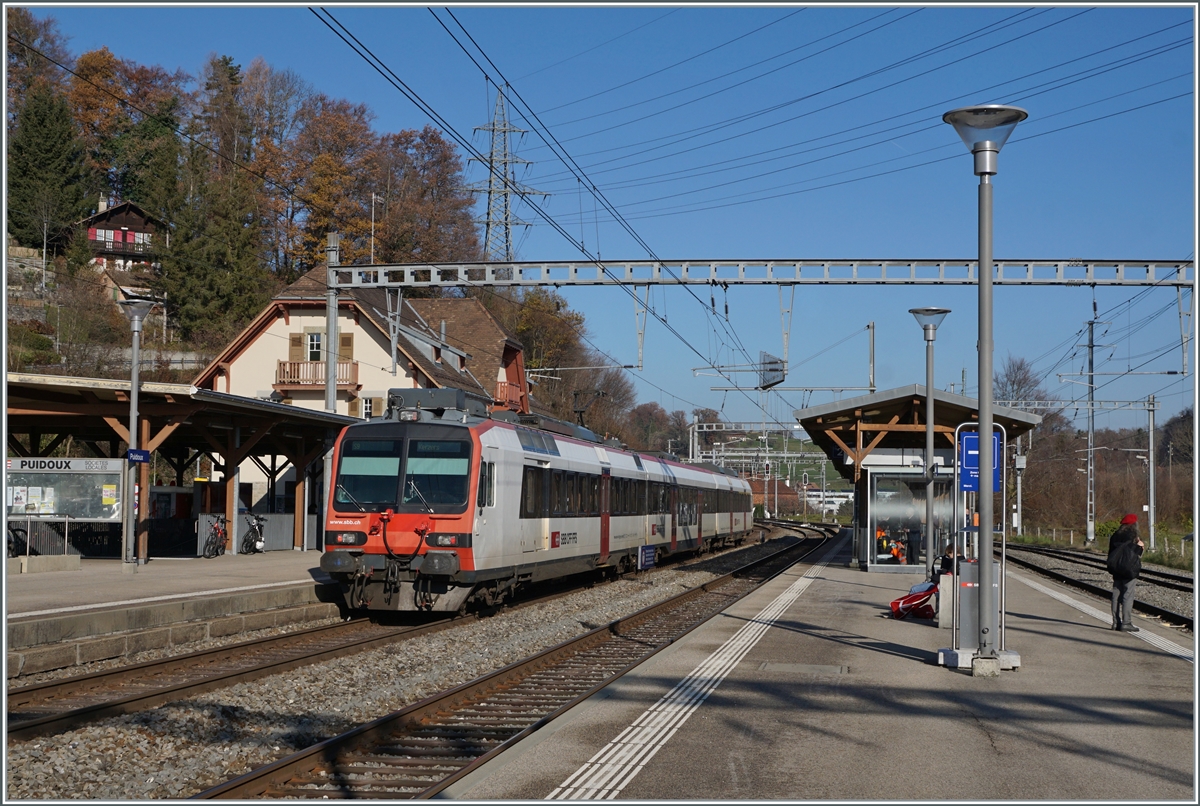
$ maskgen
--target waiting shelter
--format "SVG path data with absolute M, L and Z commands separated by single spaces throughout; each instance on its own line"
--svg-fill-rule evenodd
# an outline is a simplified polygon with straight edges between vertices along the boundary
M 794 411 L 794 416 L 811 440 L 831 458 L 842 477 L 854 484 L 853 563 L 867 571 L 925 573 L 926 517 L 926 394 L 924 385 L 915 384 Z M 978 422 L 978 400 L 934 389 L 934 547 L 940 551 L 953 536 L 955 432 L 960 423 Z M 1002 427 L 1009 442 L 1033 429 L 1042 417 L 1007 407 L 993 407 L 994 424 Z
M 236 536 L 239 509 L 248 506 L 239 494 L 237 468 L 251 460 L 275 480 L 288 466 L 297 468 L 292 511 L 276 512 L 274 495 L 269 497 L 267 549 L 318 548 L 316 519 L 320 497 L 316 482 L 322 459 L 342 427 L 361 421 L 357 418 L 177 384 L 142 381 L 138 388 L 138 445 L 169 467 L 165 474 L 171 482 L 157 489 L 178 491 L 189 503 L 179 536 L 185 552 L 197 544 L 196 517 L 209 513 L 223 514 Z M 124 495 L 124 472 L 108 470 L 113 462 L 124 468 L 129 434 L 131 381 L 15 373 L 6 375 L 7 445 L 11 457 L 6 475 L 7 518 L 12 521 L 17 496 L 28 497 L 30 488 L 38 488 L 38 503 L 21 500 L 30 542 L 49 537 L 45 550 L 57 552 L 64 542 L 68 553 L 90 556 L 119 556 L 121 541 L 120 497 Z M 69 541 L 58 509 L 81 496 L 65 494 L 83 482 L 66 476 L 45 482 L 22 479 L 15 489 L 11 482 L 23 464 L 39 470 L 29 459 L 51 457 L 58 448 L 69 443 L 81 447 L 95 459 L 87 464 L 109 475 L 79 489 L 95 489 L 100 512 L 71 515 Z M 165 533 L 160 502 L 152 499 L 149 464 L 138 466 L 136 558 L 148 559 L 155 538 Z M 222 481 L 183 488 L 184 472 L 203 455 L 222 476 Z M 193 493 L 201 504 L 192 508 Z M 47 487 L 57 492 L 47 497 Z

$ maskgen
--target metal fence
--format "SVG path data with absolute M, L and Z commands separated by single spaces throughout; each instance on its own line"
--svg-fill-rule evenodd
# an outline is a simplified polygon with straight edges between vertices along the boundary
M 78 555 L 84 558 L 120 558 L 122 545 L 122 523 L 73 520 L 68 518 L 51 519 L 41 518 L 17 519 L 11 517 L 8 521 L 9 553 L 13 557 Z M 200 557 L 212 523 L 219 516 L 205 513 L 196 518 L 148 519 L 148 553 L 150 557 Z M 264 551 L 284 551 L 293 549 L 293 526 L 295 516 L 291 513 L 264 514 Z M 317 515 L 308 515 L 306 549 L 319 551 L 321 544 Z M 241 513 L 232 532 L 234 537 L 230 551 L 236 553 L 249 527 L 245 513 Z
M 74 520 L 67 518 L 50 519 L 44 518 L 32 518 L 22 519 L 9 517 L 8 524 L 9 553 L 13 556 L 51 556 L 78 555 L 84 557 L 120 557 L 121 523 Z

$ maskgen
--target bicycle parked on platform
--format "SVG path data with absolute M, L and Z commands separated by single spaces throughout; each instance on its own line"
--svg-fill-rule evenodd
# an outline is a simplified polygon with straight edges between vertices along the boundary
M 240 553 L 244 554 L 263 553 L 265 546 L 264 529 L 265 517 L 257 514 L 247 514 L 246 518 L 249 528 L 243 538 L 240 549 Z
M 210 530 L 203 549 L 203 557 L 208 558 L 214 558 L 225 553 L 227 533 L 226 528 L 226 518 L 220 515 L 215 517 L 210 526 Z
M 7 527 L 7 554 L 8 558 L 17 558 L 27 546 L 27 533 L 26 529 L 14 526 L 10 524 Z

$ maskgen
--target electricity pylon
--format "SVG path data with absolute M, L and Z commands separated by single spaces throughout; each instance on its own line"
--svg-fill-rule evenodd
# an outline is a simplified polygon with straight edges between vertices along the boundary
M 513 216 L 512 196 L 520 198 L 532 195 L 549 195 L 519 184 L 514 177 L 513 166 L 531 163 L 515 156 L 510 149 L 509 134 L 524 134 L 526 130 L 511 126 L 508 121 L 503 89 L 498 89 L 494 115 L 490 125 L 475 127 L 476 131 L 490 131 L 491 141 L 487 164 L 489 171 L 486 184 L 472 187 L 473 192 L 487 192 L 487 217 L 481 221 L 485 224 L 485 259 L 489 261 L 515 261 L 512 237 L 512 227 L 530 225 Z

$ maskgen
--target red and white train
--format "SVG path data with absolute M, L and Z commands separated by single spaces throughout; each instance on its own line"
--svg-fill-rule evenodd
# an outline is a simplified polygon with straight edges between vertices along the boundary
M 321 568 L 340 582 L 351 609 L 456 612 L 473 603 L 498 604 L 529 583 L 590 571 L 627 572 L 676 552 L 697 552 L 741 542 L 752 528 L 752 496 L 747 482 L 720 467 L 691 465 L 663 456 L 628 451 L 601 440 L 587 429 L 558 421 L 521 417 L 504 411 L 489 415 L 485 401 L 455 389 L 391 389 L 386 415 L 344 429 L 335 444 Z

